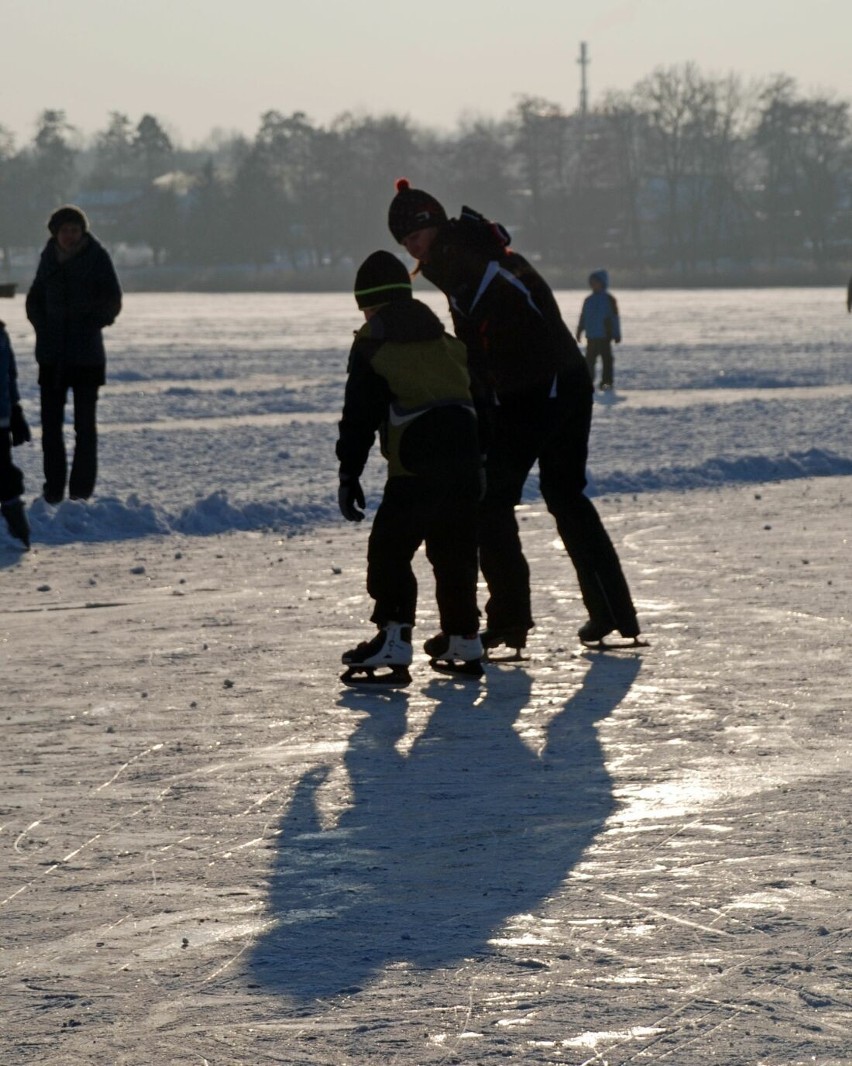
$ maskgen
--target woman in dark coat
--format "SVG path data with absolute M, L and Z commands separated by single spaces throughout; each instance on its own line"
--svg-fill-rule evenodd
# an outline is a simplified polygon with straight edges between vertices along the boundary
M 56 210 L 47 223 L 51 236 L 43 251 L 35 278 L 26 299 L 26 313 L 36 332 L 36 358 L 39 368 L 44 476 L 43 498 L 52 505 L 62 501 L 67 486 L 71 499 L 88 499 L 94 491 L 97 472 L 96 407 L 99 387 L 104 384 L 106 360 L 101 329 L 112 324 L 122 308 L 121 288 L 109 254 L 89 231 L 87 218 L 78 207 L 66 206 Z M 73 392 L 75 446 L 69 479 L 63 430 L 64 412 L 69 388 Z
M 466 207 L 458 219 L 449 219 L 439 201 L 401 178 L 388 216 L 391 233 L 420 264 L 421 273 L 447 295 L 457 336 L 467 344 L 471 371 L 481 392 L 494 399 L 486 467 L 486 493 L 480 508 L 479 535 L 480 565 L 491 595 L 486 605 L 487 628 L 482 635 L 483 646 L 523 647 L 532 624 L 529 569 L 521 547 L 514 507 L 520 502 L 526 477 L 537 460 L 542 494 L 576 570 L 589 619 L 579 630 L 580 639 L 594 644 L 616 629 L 626 638 L 637 638 L 640 631 L 633 602 L 615 550 L 591 501 L 584 494 L 593 391 L 584 356 L 562 318 L 550 287 L 526 259 L 510 251 L 507 231 Z

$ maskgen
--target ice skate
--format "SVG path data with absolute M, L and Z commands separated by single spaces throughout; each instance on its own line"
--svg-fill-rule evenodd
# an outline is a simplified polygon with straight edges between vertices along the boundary
M 481 637 L 483 648 L 491 661 L 500 661 L 504 662 L 523 661 L 526 657 L 521 653 L 526 645 L 528 630 L 520 627 L 508 627 L 502 628 L 490 627 L 482 632 Z M 504 645 L 508 650 L 509 654 L 499 657 L 491 655 L 492 650 Z
M 19 499 L 0 503 L 0 511 L 5 519 L 8 529 L 12 537 L 22 542 L 28 550 L 30 546 L 30 528 L 24 503 Z
M 648 642 L 639 638 L 638 624 L 625 625 L 624 629 L 619 630 L 622 640 L 615 642 L 605 642 L 605 638 L 611 633 L 615 631 L 617 627 L 609 623 L 596 621 L 591 619 L 578 629 L 578 636 L 582 643 L 588 647 L 607 648 L 621 648 L 648 647 Z
M 449 647 L 449 639 L 448 635 L 441 631 L 426 640 L 423 645 L 423 651 L 431 658 L 437 658 L 446 653 Z
M 440 672 L 476 678 L 483 676 L 482 658 L 484 653 L 482 642 L 478 635 L 467 636 L 440 634 L 425 643 L 424 648 L 431 655 L 430 666 Z
M 381 628 L 372 640 L 359 643 L 357 647 L 344 653 L 341 661 L 347 668 L 340 680 L 349 686 L 372 685 L 383 685 L 391 687 L 402 687 L 411 683 L 411 676 L 408 668 L 412 661 L 411 626 L 390 622 Z

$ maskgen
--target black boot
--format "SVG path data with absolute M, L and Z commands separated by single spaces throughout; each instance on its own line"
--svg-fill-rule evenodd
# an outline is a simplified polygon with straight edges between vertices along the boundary
M 425 641 L 423 645 L 424 652 L 432 658 L 438 657 L 445 654 L 449 647 L 450 639 L 444 632 L 439 632 Z
M 487 650 L 503 645 L 520 650 L 526 646 L 528 631 L 525 627 L 506 627 L 500 628 L 489 625 L 481 634 L 482 646 Z
M 23 543 L 28 550 L 30 546 L 30 529 L 23 501 L 19 499 L 0 504 L 0 511 L 5 519 L 10 533 L 15 538 Z
M 617 629 L 623 638 L 628 641 L 632 640 L 633 644 L 627 646 L 647 646 L 647 642 L 639 638 L 640 628 L 635 616 L 622 626 L 617 626 L 610 623 L 596 621 L 591 619 L 582 625 L 578 631 L 578 638 L 586 645 L 600 645 L 608 635 Z

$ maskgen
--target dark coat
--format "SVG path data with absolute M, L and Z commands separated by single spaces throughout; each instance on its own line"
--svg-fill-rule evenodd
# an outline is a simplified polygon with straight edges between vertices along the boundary
M 36 332 L 36 359 L 39 366 L 39 384 L 46 385 L 104 384 L 106 359 L 101 329 L 112 324 L 120 312 L 122 304 L 122 292 L 110 257 L 101 244 L 88 233 L 83 239 L 83 248 L 64 260 L 56 240 L 51 238 L 43 250 L 35 278 L 26 298 L 26 313 Z
M 452 219 L 440 226 L 430 251 L 430 261 L 422 267 L 422 274 L 448 296 L 456 334 L 467 345 L 472 371 L 479 387 L 492 390 L 501 402 L 523 394 L 549 392 L 557 378 L 563 388 L 591 391 L 584 357 L 562 316 L 549 285 L 525 258 L 508 250 L 506 232 L 465 207 L 459 219 Z
M 12 410 L 20 401 L 20 397 L 17 382 L 17 370 L 14 353 L 4 323 L 0 320 L 0 428 L 9 428 Z

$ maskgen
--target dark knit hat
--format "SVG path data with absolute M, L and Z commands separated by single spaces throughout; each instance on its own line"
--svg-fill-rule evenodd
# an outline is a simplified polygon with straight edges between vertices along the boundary
M 447 221 L 447 215 L 443 207 L 433 196 L 422 190 L 412 188 L 407 178 L 399 178 L 395 184 L 397 193 L 390 205 L 388 219 L 389 228 L 396 241 L 400 243 L 410 234 L 427 227 L 438 226 Z
M 56 210 L 51 216 L 47 223 L 47 227 L 54 238 L 63 224 L 69 223 L 81 226 L 84 233 L 88 232 L 89 228 L 88 219 L 81 209 L 73 205 L 64 205 Z
M 411 278 L 404 264 L 392 253 L 381 250 L 373 253 L 362 263 L 357 272 L 355 280 L 354 293 L 359 308 L 373 307 L 393 301 L 411 299 L 413 295 Z

